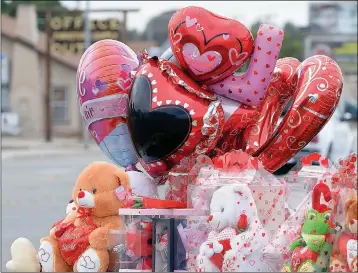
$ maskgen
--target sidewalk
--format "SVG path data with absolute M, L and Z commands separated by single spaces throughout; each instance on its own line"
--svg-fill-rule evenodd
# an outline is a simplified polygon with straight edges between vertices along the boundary
M 77 138 L 55 138 L 49 143 L 48 143 L 41 139 L 30 139 L 18 137 L 9 137 L 3 136 L 1 142 L 2 151 L 19 150 L 45 149 L 51 149 L 74 148 L 84 148 L 84 141 Z M 89 149 L 97 146 L 95 142 L 91 138 L 88 142 Z
M 79 154 L 85 152 L 101 152 L 99 148 L 93 140 L 89 140 L 87 150 L 85 147 L 83 140 L 76 138 L 54 138 L 51 143 L 47 143 L 42 140 L 19 138 L 21 137 L 4 137 L 3 135 L 1 143 L 2 152 L 1 150 L 2 160 L 20 156 L 30 157 L 35 156 L 55 155 L 68 154 Z

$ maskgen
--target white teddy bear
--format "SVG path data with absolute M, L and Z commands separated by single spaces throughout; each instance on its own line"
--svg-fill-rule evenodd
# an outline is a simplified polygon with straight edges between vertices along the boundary
M 248 244 L 256 246 L 252 249 L 256 252 L 258 244 L 253 241 L 248 243 L 240 238 L 251 239 L 253 233 L 257 230 L 263 233 L 263 227 L 258 217 L 258 213 L 256 207 L 251 191 L 245 183 L 238 185 L 229 185 L 221 187 L 213 193 L 210 205 L 210 211 L 211 215 L 207 218 L 211 229 L 207 241 L 202 244 L 196 260 L 197 270 L 203 272 L 214 272 L 227 271 L 232 263 L 233 255 L 241 248 L 235 243 L 240 243 L 241 239 L 246 247 Z

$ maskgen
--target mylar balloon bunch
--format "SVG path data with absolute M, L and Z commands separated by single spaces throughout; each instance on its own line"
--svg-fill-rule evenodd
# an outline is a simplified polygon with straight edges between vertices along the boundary
M 327 122 L 338 104 L 343 85 L 340 67 L 328 56 L 312 56 L 301 63 L 297 59 L 291 58 L 278 59 L 284 35 L 283 31 L 275 26 L 263 25 L 258 30 L 256 41 L 247 27 L 235 20 L 219 16 L 199 7 L 187 7 L 177 11 L 169 21 L 168 32 L 171 47 L 160 57 L 150 57 L 145 54 L 137 55 L 126 45 L 117 41 L 105 40 L 93 44 L 83 55 L 77 74 L 79 102 L 83 119 L 91 134 L 99 146 L 111 160 L 123 167 L 140 166 L 152 176 L 164 182 L 167 173 L 185 157 L 202 155 L 216 156 L 234 149 L 240 149 L 258 158 L 267 170 L 275 171 L 308 144 Z M 284 106 L 290 102 L 290 108 L 277 128 L 277 123 Z M 250 60 L 246 73 L 235 72 Z

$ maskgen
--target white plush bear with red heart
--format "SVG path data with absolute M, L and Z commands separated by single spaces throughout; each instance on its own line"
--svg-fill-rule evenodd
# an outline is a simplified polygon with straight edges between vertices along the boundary
M 223 186 L 216 190 L 212 196 L 210 207 L 210 216 L 207 218 L 211 229 L 207 241 L 202 244 L 200 248 L 199 254 L 196 259 L 197 268 L 196 269 L 201 272 L 216 272 L 225 271 L 225 259 L 227 252 L 231 251 L 232 247 L 232 240 L 240 236 L 249 236 L 248 232 L 255 228 L 258 222 L 262 226 L 260 221 L 259 221 L 257 209 L 250 189 L 246 184 L 239 184 L 235 185 L 231 185 Z
M 268 234 L 259 218 L 257 209 L 252 195 L 250 189 L 243 187 L 245 188 L 235 188 L 235 190 L 242 193 L 242 196 L 245 200 L 245 207 L 239 209 L 236 213 L 236 215 L 245 212 L 248 218 L 247 227 L 245 231 L 232 237 L 230 241 L 230 249 L 224 253 L 222 271 L 225 272 L 268 272 L 270 268 L 268 261 L 268 257 L 266 257 L 262 250 L 268 243 Z

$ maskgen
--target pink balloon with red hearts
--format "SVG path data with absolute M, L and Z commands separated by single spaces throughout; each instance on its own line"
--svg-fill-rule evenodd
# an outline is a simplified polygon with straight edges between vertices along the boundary
M 102 40 L 90 46 L 82 56 L 77 72 L 77 95 L 82 118 L 91 135 L 103 152 L 113 161 L 117 164 L 124 167 L 137 162 L 138 158 L 136 154 L 131 140 L 126 122 L 129 98 L 129 94 L 133 81 L 131 75 L 131 71 L 136 71 L 139 66 L 139 62 L 136 53 L 126 45 L 118 41 L 110 40 Z

